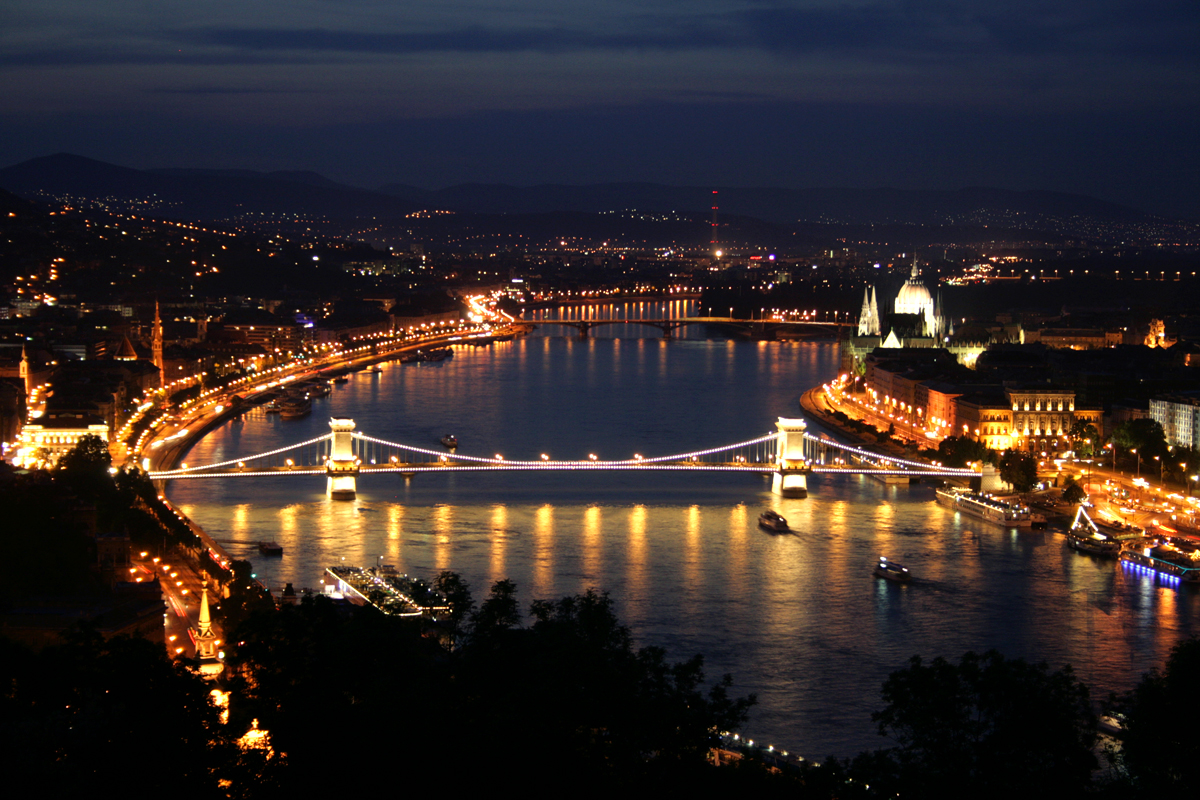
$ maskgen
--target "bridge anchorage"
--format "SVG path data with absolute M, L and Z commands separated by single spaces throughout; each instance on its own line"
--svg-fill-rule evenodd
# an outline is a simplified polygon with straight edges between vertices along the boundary
M 297 475 L 326 476 L 328 496 L 334 500 L 350 500 L 356 496 L 358 477 L 373 473 L 400 473 L 407 481 L 419 473 L 574 470 L 711 471 L 765 474 L 772 476 L 772 492 L 784 497 L 802 498 L 808 495 L 807 477 L 811 474 L 861 474 L 881 476 L 932 476 L 960 478 L 978 477 L 978 473 L 888 457 L 810 434 L 803 418 L 780 418 L 776 422 L 776 431 L 757 438 L 728 445 L 665 456 L 604 460 L 590 454 L 586 460 L 552 460 L 544 454 L 538 461 L 505 460 L 500 454 L 489 458 L 452 453 L 378 439 L 355 430 L 353 419 L 330 419 L 330 433 L 299 443 L 240 459 L 149 472 L 151 480 Z

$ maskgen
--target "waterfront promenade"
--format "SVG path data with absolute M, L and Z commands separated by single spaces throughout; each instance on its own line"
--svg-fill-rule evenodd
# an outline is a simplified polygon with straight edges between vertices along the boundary
M 181 409 L 167 409 L 166 422 L 137 449 L 122 448 L 117 463 L 138 464 L 148 469 L 167 469 L 179 464 L 193 445 L 209 432 L 228 420 L 256 406 L 255 399 L 279 385 L 281 381 L 296 381 L 319 377 L 324 373 L 352 371 L 395 358 L 407 351 L 437 345 L 443 345 L 462 338 L 463 332 L 459 330 L 439 334 L 366 345 L 333 354 L 320 362 L 289 365 L 211 393 L 181 413 Z M 157 563 L 147 561 L 138 565 L 147 575 L 158 574 L 167 609 L 164 619 L 166 648 L 170 657 L 194 658 L 196 654 L 194 632 L 199 624 L 200 594 L 207 581 L 210 602 L 215 604 L 225 593 L 225 576 L 210 573 L 201 565 L 200 552 L 177 548 L 170 554 L 164 553 Z M 227 568 L 236 559 L 200 526 L 171 504 L 160 486 L 160 499 L 199 539 L 213 561 Z M 489 335 L 506 335 L 519 332 L 524 326 L 517 325 L 491 331 Z M 214 633 L 222 641 L 225 633 L 214 619 Z M 243 399 L 240 404 L 231 402 L 235 394 Z

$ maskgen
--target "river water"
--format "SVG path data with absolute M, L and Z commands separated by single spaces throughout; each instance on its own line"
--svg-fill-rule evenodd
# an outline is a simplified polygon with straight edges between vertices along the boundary
M 1161 663 L 1175 642 L 1195 633 L 1200 591 L 1166 586 L 1102 560 L 1069 551 L 1056 533 L 1017 532 L 959 516 L 936 504 L 930 485 L 885 486 L 865 477 L 810 476 L 808 499 L 779 499 L 758 475 L 621 472 L 420 476 L 407 484 L 398 474 L 361 477 L 355 502 L 330 502 L 321 477 L 277 477 L 176 481 L 169 497 L 236 556 L 249 558 L 269 586 L 317 587 L 325 565 L 386 563 L 429 579 L 445 568 L 463 573 L 479 599 L 496 579 L 513 579 L 524 602 L 596 589 L 608 591 L 639 644 L 663 646 L 676 660 L 703 653 L 709 676 L 732 673 L 737 693 L 759 696 L 745 733 L 815 759 L 887 745 L 870 721 L 883 679 L 914 655 L 951 657 L 992 648 L 1057 668 L 1070 663 L 1098 697 L 1133 685 L 1141 673 Z M 797 416 L 801 392 L 834 376 L 839 358 L 835 343 L 767 343 L 710 339 L 701 327 L 669 342 L 657 330 L 623 325 L 597 328 L 590 339 L 545 325 L 534 336 L 481 348 L 462 347 L 440 365 L 384 365 L 380 374 L 357 373 L 302 420 L 286 421 L 258 410 L 205 436 L 185 459 L 194 464 L 242 457 L 321 435 L 331 416 L 353 418 L 359 430 L 382 439 L 435 448 L 446 432 L 458 436 L 460 453 L 511 459 L 654 456 L 747 440 L 769 432 L 778 416 Z M 653 318 L 690 310 L 682 302 L 678 308 L 633 304 L 588 310 L 588 314 Z M 879 554 L 904 562 L 918 580 L 900 586 L 871 576 Z M 768 506 L 787 516 L 797 536 L 773 536 L 757 529 L 757 515 Z M 258 557 L 259 540 L 276 540 L 286 549 L 282 560 Z

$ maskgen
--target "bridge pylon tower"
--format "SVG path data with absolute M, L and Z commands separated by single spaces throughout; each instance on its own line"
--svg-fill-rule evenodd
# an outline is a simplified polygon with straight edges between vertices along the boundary
M 804 419 L 779 417 L 776 424 L 777 430 L 775 468 L 772 481 L 772 492 L 783 497 L 804 498 L 808 495 L 806 478 L 809 468 L 805 446 L 806 423 Z
M 353 500 L 356 496 L 356 478 L 359 472 L 360 461 L 353 453 L 352 441 L 356 423 L 351 419 L 334 419 L 329 422 L 332 433 L 332 443 L 330 455 L 325 465 L 327 477 L 327 491 L 330 498 L 336 500 Z

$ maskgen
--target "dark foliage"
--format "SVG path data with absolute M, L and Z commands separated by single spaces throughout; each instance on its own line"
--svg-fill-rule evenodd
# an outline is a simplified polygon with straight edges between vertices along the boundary
M 949 797 L 966 795 L 988 798 L 1075 796 L 1088 788 L 1096 760 L 1092 750 L 1095 738 L 1095 719 L 1088 700 L 1088 690 L 1067 667 L 1056 672 L 990 651 L 982 656 L 968 652 L 957 665 L 938 657 L 927 664 L 915 656 L 906 669 L 893 673 L 882 687 L 886 708 L 872 716 L 882 734 L 898 742 L 894 748 L 861 755 L 852 763 L 851 776 L 876 787 L 883 796 L 892 793 L 913 797 Z
M 995 452 L 988 449 L 981 443 L 966 437 L 947 437 L 940 442 L 937 451 L 937 459 L 947 466 L 957 468 L 964 468 L 968 462 L 977 462 L 984 461 L 995 464 L 997 456 Z
M 73 631 L 64 644 L 35 654 L 0 637 L 0 716 L 5 722 L 0 728 L 0 750 L 9 776 L 20 776 L 19 784 L 46 797 L 93 796 L 100 787 L 137 787 L 139 791 L 198 797 L 224 797 L 217 783 L 222 779 L 237 783 L 236 794 L 249 785 L 232 742 L 228 741 L 209 696 L 211 686 L 181 665 L 168 662 L 162 648 L 142 639 L 119 638 L 108 641 L 87 629 Z
M 1000 478 L 1012 486 L 1016 492 L 1029 492 L 1037 482 L 1036 461 L 1032 455 L 1021 451 L 1009 450 L 1002 456 L 999 466 Z
M 230 657 L 239 726 L 256 716 L 287 758 L 288 785 L 298 790 L 333 789 L 345 774 L 406 765 L 427 774 L 454 775 L 455 789 L 480 791 L 515 781 L 528 788 L 590 790 L 655 782 L 682 786 L 712 772 L 704 759 L 716 730 L 737 727 L 753 700 L 730 699 L 728 678 L 706 688 L 700 657 L 673 665 L 658 648 L 634 649 L 607 596 L 594 593 L 533 604 L 533 626 L 523 627 L 513 583 L 500 580 L 474 615 L 453 655 L 408 621 L 383 616 L 370 609 L 340 608 L 321 597 L 273 613 L 250 616 L 234 633 Z M 440 575 L 438 584 L 450 588 L 455 581 Z M 314 735 L 314 728 L 336 732 L 334 736 Z
M 1075 480 L 1074 476 L 1068 476 L 1064 483 L 1062 494 L 1062 500 L 1067 503 L 1073 505 L 1079 503 L 1087 497 L 1086 492 L 1080 484 Z
M 1135 689 L 1119 702 L 1117 710 L 1124 713 L 1127 731 L 1123 744 L 1122 762 L 1131 787 L 1138 797 L 1170 798 L 1193 797 L 1200 784 L 1200 740 L 1197 736 L 1190 698 L 1200 680 L 1200 639 L 1194 637 L 1177 645 L 1173 650 L 1164 668 L 1145 675 Z

